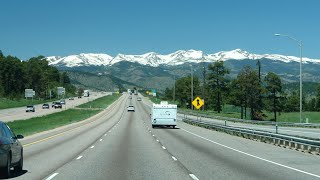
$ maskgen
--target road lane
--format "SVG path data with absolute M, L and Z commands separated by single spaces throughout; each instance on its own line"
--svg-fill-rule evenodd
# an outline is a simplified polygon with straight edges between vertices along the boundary
M 157 128 L 151 130 L 155 135 L 163 144 L 172 155 L 178 159 L 185 167 L 191 171 L 201 179 L 318 179 L 320 176 L 319 156 L 307 154 L 288 149 L 246 139 L 190 125 L 179 121 L 178 124 L 178 129 Z M 148 111 L 149 107 L 145 106 L 145 123 L 149 122 L 149 127 L 151 127 L 148 117 Z
M 146 126 L 141 119 L 141 114 L 139 109 L 136 109 L 136 112 L 126 112 L 124 116 L 121 120 L 118 125 L 113 128 L 103 139 L 103 141 L 95 143 L 95 147 L 92 149 L 87 149 L 85 152 L 81 153 L 82 158 L 79 160 L 74 160 L 62 167 L 56 170 L 55 173 L 59 173 L 54 179 L 131 179 L 191 179 L 189 171 L 179 163 L 173 160 L 170 154 L 168 154 L 166 150 L 162 148 L 161 144 L 155 140 L 148 130 Z M 135 105 L 137 103 L 133 102 L 131 103 Z
M 82 122 L 76 123 L 72 126 L 68 126 L 65 128 L 58 128 L 57 130 L 53 130 L 47 133 L 41 133 L 41 135 L 35 135 L 27 138 L 21 141 L 24 146 L 24 174 L 16 176 L 17 179 L 42 179 L 48 176 L 55 170 L 77 157 L 78 157 L 81 152 L 88 148 L 95 142 L 99 140 L 101 136 L 114 126 L 121 118 L 123 113 L 123 112 L 118 109 L 124 109 L 124 103 L 127 99 L 123 96 L 122 96 L 104 111 L 99 114 L 96 119 L 91 118 Z M 53 134 L 62 134 L 48 139 L 46 138 L 54 136 Z M 42 141 L 40 140 L 44 138 L 48 140 Z M 28 145 L 33 142 L 39 142 L 30 145 Z

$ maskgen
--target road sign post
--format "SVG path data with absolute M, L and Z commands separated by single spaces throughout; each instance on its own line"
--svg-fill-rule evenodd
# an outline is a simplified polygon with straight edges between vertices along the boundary
M 192 105 L 198 110 L 199 110 L 197 113 L 197 120 L 198 120 L 200 108 L 204 105 L 204 101 L 199 97 L 197 97 L 192 101 Z
M 204 104 L 204 103 L 200 97 L 197 97 L 193 100 L 192 105 L 195 107 L 197 107 L 195 108 L 199 110 Z

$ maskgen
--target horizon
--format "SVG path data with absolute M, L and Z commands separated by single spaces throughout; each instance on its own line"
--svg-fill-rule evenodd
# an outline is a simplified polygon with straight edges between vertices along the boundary
M 250 54 L 259 55 L 279 55 L 289 57 L 294 57 L 299 58 L 301 57 L 291 55 L 273 54 L 263 54 L 253 53 L 246 50 L 237 48 L 238 49 L 226 50 L 214 52 L 209 53 L 201 50 L 191 49 L 181 49 L 168 53 L 165 54 L 161 53 L 161 54 L 157 52 L 147 52 L 140 54 L 136 54 L 138 53 L 133 54 L 117 53 L 116 55 L 112 55 L 108 53 L 102 53 L 96 52 L 98 53 L 88 52 L 84 52 L 77 54 L 72 54 L 64 56 L 56 55 L 49 56 L 45 56 L 46 58 L 51 57 L 59 57 L 61 58 L 71 56 L 77 56 L 83 54 L 101 54 L 108 55 L 114 58 L 119 55 L 135 55 L 140 56 L 138 55 L 143 55 L 151 53 L 155 53 L 158 55 L 167 55 L 178 52 L 179 51 L 200 51 L 205 55 L 211 55 L 222 52 L 229 52 L 239 50 L 246 52 Z M 320 61 L 320 57 L 318 60 L 316 57 L 316 59 L 303 56 L 302 57 L 303 59 L 308 58 L 306 59 L 316 60 Z

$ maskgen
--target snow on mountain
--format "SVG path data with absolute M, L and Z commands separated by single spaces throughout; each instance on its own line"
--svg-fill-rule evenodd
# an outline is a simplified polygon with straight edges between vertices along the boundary
M 91 53 L 85 54 L 83 53 L 79 55 L 72 55 L 64 57 L 57 57 L 55 56 L 47 57 L 48 62 L 49 60 L 49 65 L 63 65 L 68 67 L 87 66 L 93 65 L 94 66 L 101 66 L 101 65 L 105 66 L 109 65 L 113 57 L 110 56 L 106 54 L 95 54 Z
M 260 55 L 256 54 L 252 54 L 246 51 L 239 49 L 234 49 L 236 50 L 218 52 L 214 54 L 205 54 L 201 51 L 193 50 L 180 50 L 170 54 L 165 55 L 161 55 L 154 52 L 150 52 L 145 54 L 139 55 L 131 55 L 119 54 L 114 57 L 107 54 L 95 54 L 91 53 L 85 54 L 83 53 L 79 55 L 72 55 L 64 57 L 54 56 L 47 57 L 49 65 L 58 66 L 76 67 L 81 66 L 111 66 L 116 63 L 123 61 L 134 62 L 155 67 L 162 65 L 180 65 L 186 63 L 199 63 L 203 61 L 208 62 L 213 62 L 219 60 L 225 61 L 228 60 L 240 60 L 249 59 L 253 60 L 266 58 L 277 61 L 287 62 L 301 62 L 299 57 L 279 55 L 277 54 L 266 54 Z M 311 59 L 307 58 L 303 58 L 303 63 L 315 63 L 320 64 L 320 60 Z

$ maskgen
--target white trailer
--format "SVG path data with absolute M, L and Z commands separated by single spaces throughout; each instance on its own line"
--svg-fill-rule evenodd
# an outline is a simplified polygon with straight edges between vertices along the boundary
M 85 97 L 89 97 L 90 95 L 90 91 L 88 90 L 84 90 L 83 95 Z
M 177 105 L 169 104 L 165 101 L 163 101 L 159 104 L 153 104 L 153 106 L 151 108 L 151 120 L 152 128 L 156 127 L 157 126 L 166 126 L 174 128 L 176 126 L 177 114 Z

